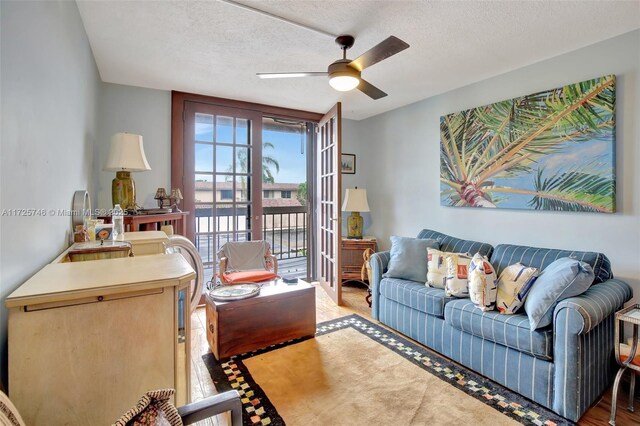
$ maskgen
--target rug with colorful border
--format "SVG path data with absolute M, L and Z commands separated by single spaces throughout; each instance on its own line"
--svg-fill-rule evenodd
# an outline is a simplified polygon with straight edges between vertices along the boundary
M 422 347 L 415 343 L 357 315 L 355 314 L 317 324 L 316 336 L 320 336 L 350 327 L 368 337 L 454 387 L 524 425 L 550 426 L 575 424 L 543 407 L 506 388 Z M 307 339 L 297 339 L 255 351 L 234 356 L 218 361 L 209 353 L 202 357 L 205 364 L 217 389 L 221 392 L 232 389 L 238 390 L 241 395 L 243 407 L 243 425 L 285 425 L 285 422 L 258 383 L 254 381 L 243 361 L 255 356 L 301 342 Z

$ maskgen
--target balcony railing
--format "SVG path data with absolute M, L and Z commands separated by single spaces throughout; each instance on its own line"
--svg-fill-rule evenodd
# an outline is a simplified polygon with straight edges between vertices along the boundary
M 217 251 L 228 241 L 244 241 L 248 239 L 250 234 L 248 223 L 250 218 L 246 208 L 236 209 L 235 214 L 231 208 L 216 208 L 217 216 L 213 216 L 211 205 L 206 205 L 196 206 L 196 245 L 205 267 L 215 267 Z M 262 218 L 262 238 L 270 243 L 272 253 L 280 260 L 303 258 L 307 257 L 307 206 L 296 206 L 294 207 L 264 207 Z

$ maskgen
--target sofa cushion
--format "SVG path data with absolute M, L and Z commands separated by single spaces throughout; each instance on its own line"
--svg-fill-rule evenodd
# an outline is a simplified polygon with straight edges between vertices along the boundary
M 446 255 L 447 273 L 445 284 L 445 292 L 447 296 L 461 298 L 469 298 L 468 279 L 469 266 L 472 259 L 472 255 L 460 253 L 453 253 L 447 256 Z
M 444 318 L 444 307 L 446 303 L 452 300 L 452 298 L 447 297 L 443 289 L 426 287 L 425 284 L 407 280 L 392 278 L 383 278 L 380 283 L 380 294 L 385 297 L 403 305 L 407 306 L 422 312 L 442 318 Z
M 530 291 L 525 301 L 525 309 L 529 318 L 532 329 L 544 328 L 553 322 L 554 307 L 562 300 L 582 294 L 590 287 L 594 280 L 594 274 L 590 264 L 566 257 L 559 259 L 544 269 Z
M 479 253 L 490 258 L 494 249 L 490 244 L 468 240 L 464 240 L 457 238 L 435 231 L 427 229 L 423 229 L 418 235 L 417 238 L 426 239 L 436 239 L 440 244 L 440 250 L 444 252 L 463 253 L 469 253 L 472 255 Z
M 386 278 L 400 278 L 424 283 L 427 279 L 427 252 L 428 248 L 438 248 L 439 244 L 437 240 L 431 239 L 423 239 L 395 236 L 390 237 L 391 242 L 390 257 L 387 272 L 382 276 Z
M 497 277 L 493 268 L 487 257 L 476 253 L 473 257 L 469 269 L 469 280 L 468 285 L 470 300 L 483 311 L 489 311 L 495 309 L 497 294 Z
M 496 306 L 497 310 L 502 314 L 515 314 L 524 304 L 525 299 L 532 286 L 535 282 L 539 274 L 538 268 L 528 267 L 520 263 L 516 263 L 504 269 L 498 280 L 498 286 Z
M 557 259 L 564 257 L 569 257 L 589 264 L 593 269 L 595 276 L 594 284 L 601 283 L 609 279 L 613 278 L 610 261 L 603 253 L 562 250 L 502 244 L 496 247 L 490 259 L 499 276 L 506 267 L 515 263 L 519 262 L 527 266 L 535 267 L 541 271 Z
M 552 360 L 553 356 L 553 332 L 550 328 L 539 330 L 531 330 L 528 317 L 524 314 L 502 315 L 495 311 L 483 312 L 469 300 L 459 299 L 447 303 L 445 307 L 445 321 L 454 328 L 487 340 L 515 349 L 541 359 Z
M 427 248 L 428 256 L 427 254 L 428 266 L 426 285 L 433 288 L 440 288 L 444 289 L 446 285 L 447 267 L 446 257 L 449 253 L 431 248 Z

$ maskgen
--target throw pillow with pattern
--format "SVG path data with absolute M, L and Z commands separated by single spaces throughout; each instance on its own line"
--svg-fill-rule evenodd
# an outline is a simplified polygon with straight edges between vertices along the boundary
M 524 305 L 526 297 L 537 278 L 539 274 L 538 268 L 528 267 L 520 263 L 516 263 L 505 268 L 500 275 L 498 280 L 497 301 L 497 310 L 502 314 L 515 314 Z
M 471 254 L 454 253 L 450 253 L 446 256 L 447 272 L 445 290 L 446 295 L 450 297 L 463 298 L 469 297 L 468 282 L 468 276 L 469 268 L 472 258 Z
M 473 256 L 469 266 L 469 279 L 468 283 L 470 300 L 483 311 L 487 311 L 494 310 L 497 296 L 497 279 L 496 274 L 488 258 L 478 253 Z
M 176 408 L 170 400 L 175 392 L 175 389 L 159 389 L 161 390 L 150 391 L 143 395 L 136 405 L 115 422 L 112 426 L 182 426 L 183 422 Z
M 430 287 L 444 289 L 446 285 L 447 267 L 446 256 L 452 253 L 450 253 L 441 251 L 434 248 L 427 248 L 427 278 L 426 285 Z

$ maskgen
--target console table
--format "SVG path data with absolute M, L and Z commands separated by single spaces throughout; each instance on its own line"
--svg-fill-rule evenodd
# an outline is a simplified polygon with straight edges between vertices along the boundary
M 133 232 L 140 231 L 141 225 L 143 225 L 145 231 L 154 230 L 159 231 L 162 225 L 172 225 L 175 233 L 186 237 L 186 218 L 189 212 L 182 211 L 180 212 L 175 212 L 159 214 L 149 214 L 127 215 L 124 216 L 124 221 L 125 232 Z M 111 223 L 111 216 L 99 216 L 98 219 L 103 219 L 107 223 Z

